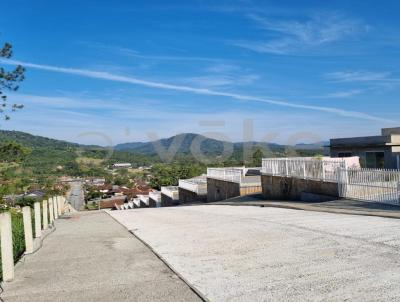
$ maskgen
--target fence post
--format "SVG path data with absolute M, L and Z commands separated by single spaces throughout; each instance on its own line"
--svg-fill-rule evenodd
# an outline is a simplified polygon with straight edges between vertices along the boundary
M 31 212 L 31 208 L 28 206 L 26 206 L 22 208 L 23 216 L 24 232 L 25 238 L 25 249 L 27 254 L 33 253 L 33 242 Z
M 285 163 L 286 175 L 288 178 L 289 175 L 288 164 L 288 160 L 289 159 L 285 158 Z
M 53 202 L 52 198 L 49 198 L 48 201 L 49 208 L 49 212 L 50 224 L 53 224 L 54 222 L 54 213 Z
M 307 179 L 306 172 L 306 162 L 307 161 L 303 160 L 303 178 L 306 179 Z
M 11 223 L 11 216 L 10 212 L 5 212 L 0 214 L 0 229 L 1 251 L 1 260 L 3 281 L 8 282 L 14 280 L 14 266 L 13 249 L 13 245 Z
M 35 202 L 34 205 L 35 230 L 35 238 L 41 237 L 41 213 L 40 204 L 39 202 Z
M 43 214 L 43 228 L 45 231 L 48 227 L 48 201 L 46 200 L 44 200 L 42 204 Z
M 63 196 L 59 196 L 59 209 L 60 215 L 64 214 L 64 201 Z
M 58 194 L 56 197 L 57 207 L 57 212 L 58 216 L 61 216 L 61 198 Z
M 398 181 L 397 186 L 397 200 L 400 205 L 400 181 Z
M 322 172 L 322 179 L 324 182 L 326 178 L 325 171 L 325 167 L 323 159 L 321 162 Z
M 55 220 L 58 219 L 58 210 L 57 201 L 56 197 L 52 197 L 53 201 L 54 217 Z

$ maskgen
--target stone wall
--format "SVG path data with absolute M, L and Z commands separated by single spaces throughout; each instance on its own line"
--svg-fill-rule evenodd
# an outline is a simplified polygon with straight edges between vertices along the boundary
M 274 176 L 266 175 L 262 175 L 261 179 L 262 183 L 262 190 L 264 198 L 270 200 L 295 200 L 299 201 L 303 197 L 308 195 L 303 193 L 310 193 L 316 195 L 330 196 L 333 199 L 339 199 L 338 183 L 309 180 L 300 179 L 289 177 Z
M 201 202 L 206 202 L 207 200 L 207 195 L 199 195 L 196 193 L 179 187 L 179 201 L 182 203 Z

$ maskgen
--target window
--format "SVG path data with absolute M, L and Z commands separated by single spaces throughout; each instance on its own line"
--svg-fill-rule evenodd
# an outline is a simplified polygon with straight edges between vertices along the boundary
M 352 152 L 339 152 L 338 155 L 339 158 L 352 157 Z
M 366 167 L 369 168 L 374 168 L 383 169 L 385 166 L 385 159 L 384 161 L 385 153 L 383 152 L 366 152 Z

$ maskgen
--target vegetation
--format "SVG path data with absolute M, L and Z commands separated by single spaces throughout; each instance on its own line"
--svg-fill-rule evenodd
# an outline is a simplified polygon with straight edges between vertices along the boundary
M 18 90 L 19 86 L 19 83 L 23 81 L 24 79 L 25 68 L 20 65 L 18 65 L 14 70 L 8 71 L 4 68 L 0 67 L 0 102 L 0 115 L 6 120 L 10 119 L 9 112 L 13 112 L 19 109 L 23 109 L 23 105 L 17 104 L 15 103 L 9 105 L 8 100 L 6 93 L 5 95 L 5 90 L 14 91 Z M 0 58 L 4 58 L 8 59 L 12 57 L 13 53 L 12 49 L 12 45 L 9 43 L 5 43 L 3 47 L 0 50 Z
M 145 154 L 119 148 L 112 152 L 107 148 L 95 146 L 86 146 L 15 131 L 0 131 L 0 197 L 9 194 L 19 194 L 31 189 L 44 189 L 48 192 L 53 190 L 58 177 L 65 175 L 75 177 L 104 177 L 107 182 L 130 187 L 134 185 L 132 179 L 139 180 L 146 180 L 150 178 L 150 183 L 155 189 L 163 185 L 176 185 L 179 178 L 188 178 L 205 173 L 207 166 L 260 166 L 262 157 L 281 156 L 313 156 L 319 153 L 319 150 L 300 150 L 274 144 L 254 144 L 248 152 L 250 158 L 244 158 L 243 144 L 236 143 L 230 156 L 224 158 L 220 152 L 223 142 L 210 139 L 203 140 L 202 149 L 206 147 L 210 149 L 201 158 L 190 153 L 190 148 L 188 144 L 196 139 L 196 135 L 190 135 L 181 142 L 181 147 L 171 161 L 166 163 L 156 154 L 151 153 Z M 115 173 L 107 168 L 117 162 L 127 162 L 132 164 L 132 169 L 122 169 Z M 174 138 L 163 140 L 164 147 L 168 149 Z M 142 166 L 152 167 L 151 172 L 134 169 Z M 144 143 L 137 144 L 142 147 Z
M 206 173 L 206 166 L 199 163 L 181 163 L 167 164 L 157 164 L 152 167 L 151 172 L 152 177 L 150 181 L 150 185 L 154 188 L 160 189 L 161 186 L 177 185 L 179 179 L 185 179 L 190 178 Z
M 12 226 L 13 248 L 14 264 L 18 261 L 25 251 L 25 241 L 22 214 L 19 212 L 15 210 L 10 210 L 11 216 Z M 2 280 L 2 268 L 0 264 L 0 280 L 1 282 Z M 1 264 L 1 253 L 0 255 L 0 262 Z

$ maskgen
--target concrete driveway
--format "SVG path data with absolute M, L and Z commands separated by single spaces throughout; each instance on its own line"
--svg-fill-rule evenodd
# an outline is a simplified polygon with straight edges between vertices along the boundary
M 191 284 L 211 301 L 400 301 L 400 220 L 395 219 L 337 214 L 274 208 L 247 207 L 206 205 L 202 206 L 114 211 L 110 214 L 149 245 Z

